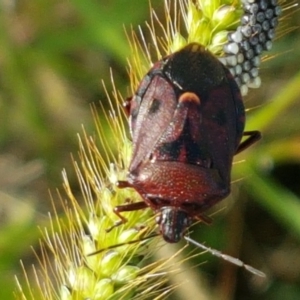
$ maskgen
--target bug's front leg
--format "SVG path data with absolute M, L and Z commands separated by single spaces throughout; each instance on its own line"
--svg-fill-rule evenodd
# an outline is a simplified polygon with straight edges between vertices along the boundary
M 210 225 L 211 224 L 213 220 L 208 216 L 204 214 L 199 214 L 195 216 L 194 219 L 195 219 L 202 222 L 207 225 Z
M 124 212 L 128 212 L 143 209 L 147 207 L 147 204 L 143 201 L 139 201 L 141 202 L 127 203 L 129 204 L 119 205 L 115 207 L 114 207 L 113 211 L 120 219 L 119 221 L 115 222 L 115 224 L 106 230 L 106 232 L 110 232 L 114 228 L 126 223 L 128 220 L 120 213 Z M 132 187 L 132 185 L 127 181 L 118 181 L 117 185 L 119 188 L 123 188 Z M 126 202 L 130 202 L 130 199 L 127 199 Z

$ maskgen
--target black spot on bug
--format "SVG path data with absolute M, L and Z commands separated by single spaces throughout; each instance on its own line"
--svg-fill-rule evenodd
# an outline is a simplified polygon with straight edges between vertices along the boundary
M 182 142 L 181 139 L 177 139 L 179 140 L 171 141 L 173 142 L 162 143 L 159 148 L 159 153 L 160 157 L 166 157 L 171 161 L 177 161 L 180 154 Z
M 181 161 L 189 164 L 202 165 L 207 165 L 206 161 L 209 159 L 209 155 L 205 149 L 205 147 L 200 147 L 195 141 L 191 135 L 190 125 L 188 121 L 187 121 L 179 138 L 175 140 L 170 142 L 160 143 L 160 146 L 157 148 L 159 152 L 158 156 L 159 160 L 176 161 Z
M 149 109 L 148 113 L 151 114 L 155 114 L 159 109 L 161 105 L 161 100 L 157 99 L 154 98 Z

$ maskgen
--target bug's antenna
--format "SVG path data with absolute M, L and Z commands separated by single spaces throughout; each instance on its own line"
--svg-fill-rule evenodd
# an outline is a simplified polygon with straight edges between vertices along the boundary
M 243 267 L 246 270 L 258 276 L 262 277 L 266 277 L 266 274 L 259 270 L 254 268 L 251 266 L 246 264 L 242 261 L 239 259 L 223 253 L 215 249 L 213 249 L 204 245 L 204 244 L 199 243 L 187 236 L 184 236 L 184 239 L 188 242 L 189 242 L 202 249 L 207 251 L 213 255 L 223 259 L 239 267 Z

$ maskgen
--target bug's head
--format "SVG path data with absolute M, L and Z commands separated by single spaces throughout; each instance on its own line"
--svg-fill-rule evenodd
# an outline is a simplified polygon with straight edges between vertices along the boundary
M 157 220 L 160 228 L 160 231 L 165 241 L 169 243 L 175 243 L 179 242 L 185 233 L 187 228 L 191 225 L 192 220 L 188 213 L 182 210 L 175 207 L 165 206 L 160 209 L 160 214 Z

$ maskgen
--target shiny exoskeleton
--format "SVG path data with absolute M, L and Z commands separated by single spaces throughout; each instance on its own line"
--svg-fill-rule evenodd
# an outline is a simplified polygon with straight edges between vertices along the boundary
M 119 187 L 132 187 L 141 195 L 144 201 L 115 207 L 115 211 L 125 223 L 126 219 L 119 213 L 129 211 L 150 207 L 159 215 L 157 219 L 163 239 L 171 243 L 178 242 L 194 219 L 210 222 L 210 218 L 204 215 L 205 211 L 224 198 L 230 193 L 230 178 L 233 156 L 246 148 L 260 138 L 259 131 L 244 132 L 245 116 L 244 108 L 239 88 L 229 71 L 219 60 L 202 46 L 195 42 L 157 62 L 150 70 L 142 80 L 135 94 L 127 103 L 127 108 L 130 115 L 130 122 L 133 145 L 133 153 L 128 172 L 127 181 L 119 181 Z M 241 143 L 243 135 L 248 137 Z

